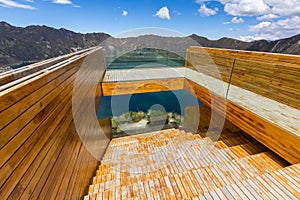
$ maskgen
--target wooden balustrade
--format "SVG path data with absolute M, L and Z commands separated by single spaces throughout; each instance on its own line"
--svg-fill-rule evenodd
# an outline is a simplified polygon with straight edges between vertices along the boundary
M 88 58 L 94 55 L 98 56 L 96 60 L 98 67 L 102 69 L 97 75 L 100 82 L 105 70 L 102 53 L 101 49 L 92 48 L 91 49 L 52 59 L 35 64 L 28 67 L 3 74 L 0 78 L 1 86 L 0 99 L 0 196 L 4 199 L 8 198 L 13 199 L 36 199 L 40 198 L 79 199 L 86 191 L 100 158 L 95 158 L 87 149 L 81 140 L 77 133 L 73 118 L 72 105 L 72 98 L 74 86 L 74 82 L 78 76 L 78 71 L 83 63 L 87 62 Z M 98 90 L 96 103 L 100 101 L 101 92 Z M 102 143 L 103 155 L 108 140 Z
M 224 115 L 224 110 L 221 105 L 215 102 L 225 102 L 226 106 L 226 118 L 243 130 L 284 158 L 292 163 L 300 163 L 300 152 L 299 148 L 300 140 L 300 83 L 299 79 L 300 75 L 299 71 L 300 67 L 300 56 L 242 51 L 194 47 L 190 47 L 187 52 L 187 68 L 195 70 L 188 72 L 196 78 L 186 80 L 185 89 L 193 93 L 202 101 L 213 109 L 221 111 Z M 198 84 L 196 79 L 200 79 L 203 74 L 216 79 L 210 84 L 223 82 L 226 97 L 211 90 L 207 86 Z M 220 58 L 226 58 L 220 63 Z M 211 99 L 215 99 L 214 104 L 212 103 Z M 219 72 L 222 75 L 214 74 Z M 201 69 L 196 72 L 195 69 Z

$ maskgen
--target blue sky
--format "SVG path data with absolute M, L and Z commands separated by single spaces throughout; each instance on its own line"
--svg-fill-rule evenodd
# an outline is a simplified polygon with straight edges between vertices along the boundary
M 45 25 L 57 28 L 64 28 L 83 33 L 92 32 L 105 32 L 112 35 L 116 35 L 123 32 L 138 28 L 151 27 L 157 27 L 171 29 L 186 35 L 193 33 L 213 39 L 218 39 L 222 37 L 230 37 L 247 41 L 258 39 L 262 39 L 273 40 L 292 36 L 300 33 L 300 0 L 216 0 L 212 1 L 202 0 L 0 0 L 0 21 L 5 21 L 17 26 L 38 25 Z

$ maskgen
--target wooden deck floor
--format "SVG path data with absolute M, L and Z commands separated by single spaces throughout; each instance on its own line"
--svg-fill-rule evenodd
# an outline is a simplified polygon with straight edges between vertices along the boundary
M 299 173 L 300 165 L 290 165 L 251 137 L 240 132 L 224 131 L 217 142 L 213 142 L 210 138 L 192 134 L 179 130 L 171 129 L 163 131 L 135 136 L 131 136 L 112 140 L 93 179 L 93 184 L 89 187 L 89 192 L 85 199 L 296 199 L 300 198 L 300 177 Z
M 186 69 L 185 67 L 179 67 L 173 68 L 169 67 L 167 68 L 140 68 L 142 69 L 137 68 L 128 70 L 112 70 L 106 71 L 105 78 L 104 76 L 103 82 L 124 82 L 137 81 L 144 80 L 142 81 L 149 80 L 165 79 L 178 78 L 184 78 L 184 73 Z

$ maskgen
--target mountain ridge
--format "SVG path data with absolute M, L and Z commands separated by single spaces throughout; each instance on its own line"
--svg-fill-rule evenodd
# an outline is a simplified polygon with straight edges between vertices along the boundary
M 17 27 L 3 21 L 0 24 L 0 68 L 16 65 L 28 62 L 35 62 L 58 56 L 94 46 L 97 46 L 107 39 L 112 37 L 116 42 L 119 38 L 114 38 L 108 34 L 104 33 L 85 33 L 87 34 L 78 33 L 62 28 L 58 29 L 46 26 L 34 25 L 23 27 Z M 300 55 L 300 34 L 296 35 L 292 37 L 273 41 L 260 40 L 251 42 L 246 42 L 226 37 L 221 38 L 217 40 L 213 40 L 193 34 L 193 35 L 188 36 L 199 44 L 199 46 L 205 47 L 220 48 L 254 51 L 291 54 Z M 163 39 L 167 40 L 182 39 L 179 43 L 185 40 L 187 37 L 178 38 L 174 37 L 163 37 L 155 35 L 148 35 L 132 38 L 127 38 L 127 42 L 133 39 L 141 40 L 145 43 L 156 38 L 161 41 Z

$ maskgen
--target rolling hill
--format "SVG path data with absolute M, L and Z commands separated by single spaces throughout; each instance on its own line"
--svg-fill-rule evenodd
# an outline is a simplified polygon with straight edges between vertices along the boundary
M 300 34 L 289 38 L 273 41 L 262 40 L 250 42 L 245 42 L 225 37 L 218 40 L 212 40 L 193 34 L 186 38 L 164 37 L 153 35 L 140 36 L 136 38 L 114 38 L 105 33 L 93 33 L 83 34 L 64 29 L 57 29 L 45 26 L 40 26 L 16 27 L 4 22 L 0 22 L 0 68 L 9 68 L 9 66 L 21 65 L 25 63 L 37 62 L 38 61 L 43 60 L 98 45 L 107 45 L 107 49 L 111 49 L 111 46 L 126 49 L 135 49 L 137 42 L 143 46 L 147 46 L 157 40 L 161 46 L 181 49 L 181 52 L 188 44 L 191 39 L 199 45 L 205 47 L 209 47 L 257 51 L 291 54 L 300 55 Z M 103 42 L 107 40 L 109 39 L 107 43 Z

